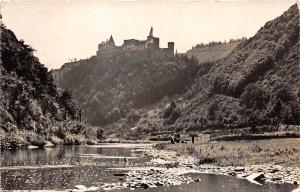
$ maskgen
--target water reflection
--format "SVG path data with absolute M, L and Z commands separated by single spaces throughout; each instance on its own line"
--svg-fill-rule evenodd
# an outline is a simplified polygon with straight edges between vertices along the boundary
M 95 155 L 114 156 L 131 157 L 138 156 L 140 152 L 138 152 L 133 148 L 117 148 L 100 147 L 78 146 L 59 146 L 55 148 L 39 149 L 26 149 L 13 151 L 9 150 L 1 152 L 0 160 L 3 164 L 0 166 L 1 182 L 2 189 L 11 190 L 26 190 L 69 189 L 74 187 L 75 185 L 82 184 L 86 186 L 100 186 L 105 183 L 113 183 L 120 182 L 118 178 L 113 174 L 123 172 L 106 168 L 110 167 L 135 166 L 142 166 L 144 162 L 150 160 L 145 157 L 136 159 L 130 159 L 128 163 L 124 163 L 123 158 L 110 159 L 94 158 Z M 200 177 L 202 181 L 197 183 L 185 184 L 178 186 L 173 186 L 148 189 L 149 192 L 165 191 L 166 192 L 228 192 L 236 191 L 265 192 L 286 192 L 298 187 L 294 185 L 281 185 L 267 184 L 260 186 L 232 177 L 209 175 L 201 175 L 192 175 L 192 177 Z M 83 154 L 95 154 L 90 156 L 83 156 Z M 141 188 L 135 191 L 143 191 Z M 73 165 L 71 166 L 60 166 L 62 165 Z M 126 192 L 131 190 L 124 189 Z
M 297 186 L 288 184 L 282 185 L 275 184 L 271 184 L 267 183 L 261 186 L 256 184 L 250 183 L 246 180 L 236 179 L 238 178 L 227 176 L 222 176 L 206 174 L 196 175 L 194 173 L 193 177 L 197 176 L 201 178 L 201 182 L 195 182 L 188 184 L 184 184 L 177 186 L 162 187 L 158 190 L 161 192 L 289 192 L 298 187 Z M 157 188 L 147 189 L 148 192 L 158 192 Z M 137 189 L 136 192 L 142 192 L 142 189 Z M 122 192 L 128 192 L 131 190 L 122 190 Z
M 105 168 L 108 167 L 120 167 L 125 166 L 123 159 L 105 159 L 88 157 L 84 157 L 83 154 L 93 154 L 107 156 L 120 156 L 129 157 L 139 155 L 136 153 L 132 153 L 133 148 L 107 148 L 84 146 L 59 146 L 55 148 L 37 149 L 7 150 L 2 151 L 0 159 L 1 163 L 0 171 L 1 177 L 1 187 L 8 190 L 19 189 L 33 190 L 34 189 L 68 189 L 73 187 L 78 184 L 83 184 L 89 186 L 101 185 L 105 182 L 118 182 L 118 178 L 114 178 L 113 174 L 121 171 L 112 171 Z M 60 165 L 74 165 L 68 167 L 58 166 Z M 141 161 L 142 164 L 143 159 L 135 161 Z M 133 159 L 131 163 L 136 163 Z
M 72 165 L 76 163 L 82 154 L 101 154 L 107 156 L 121 156 L 130 157 L 132 156 L 131 149 L 127 148 L 104 148 L 81 146 L 59 146 L 55 148 L 37 149 L 15 150 L 3 150 L 0 158 L 1 166 L 14 166 L 37 165 L 49 165 L 66 164 L 70 164 Z

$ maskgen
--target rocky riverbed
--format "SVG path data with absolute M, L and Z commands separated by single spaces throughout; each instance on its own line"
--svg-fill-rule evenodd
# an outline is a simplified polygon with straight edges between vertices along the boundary
M 107 183 L 97 188 L 89 188 L 80 186 L 75 187 L 74 191 L 110 190 L 127 189 L 143 188 L 145 189 L 163 186 L 179 185 L 184 183 L 201 182 L 201 178 L 189 176 L 194 173 L 225 175 L 247 180 L 258 185 L 261 185 L 265 182 L 269 182 L 281 184 L 284 183 L 288 183 L 297 185 L 300 181 L 300 168 L 291 168 L 278 165 L 254 165 L 239 167 L 230 166 L 226 167 L 217 166 L 212 164 L 198 164 L 198 160 L 190 156 L 178 156 L 175 151 L 159 150 L 151 148 L 148 148 L 143 151 L 145 156 L 149 156 L 151 160 L 145 163 L 143 167 L 112 168 L 115 170 L 120 170 L 120 174 L 114 175 L 119 178 L 119 182 L 115 183 Z
M 176 152 L 172 151 L 160 150 L 150 149 L 152 150 L 145 150 L 145 153 L 153 157 L 149 163 L 153 165 L 176 165 L 186 170 L 194 170 L 201 173 L 210 174 L 226 175 L 235 176 L 242 179 L 244 178 L 250 180 L 252 177 L 248 177 L 255 174 L 259 175 L 260 179 L 255 179 L 267 182 L 271 182 L 280 184 L 285 183 L 296 184 L 300 183 L 300 167 L 284 167 L 280 165 L 273 165 L 269 164 L 263 165 L 236 166 L 231 166 L 223 167 L 212 164 L 198 164 L 198 160 L 192 157 L 188 156 L 177 156 Z

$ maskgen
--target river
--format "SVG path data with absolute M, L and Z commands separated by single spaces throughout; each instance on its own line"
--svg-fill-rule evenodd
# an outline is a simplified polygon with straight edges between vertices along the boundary
M 115 175 L 127 172 L 124 170 L 110 168 L 133 167 L 140 167 L 144 166 L 145 162 L 149 161 L 149 157 L 143 155 L 142 149 L 149 147 L 149 145 L 123 144 L 104 144 L 97 146 L 59 146 L 54 148 L 38 149 L 38 148 L 14 150 L 2 150 L 0 160 L 1 161 L 0 170 L 1 178 L 0 189 L 5 190 L 56 190 L 73 189 L 75 185 L 96 186 L 100 187 L 108 183 L 119 183 L 125 180 Z M 273 192 L 286 192 L 291 191 L 298 186 L 285 184 L 286 185 L 269 184 L 258 185 L 234 177 L 226 176 L 193 173 L 188 176 L 192 178 L 200 178 L 200 182 L 194 182 L 173 186 L 161 186 L 157 188 L 149 188 L 148 191 L 189 192 L 216 192 L 249 191 L 264 192 L 268 191 Z M 131 191 L 128 189 L 121 189 L 113 191 Z M 144 191 L 144 189 L 139 188 L 134 191 Z

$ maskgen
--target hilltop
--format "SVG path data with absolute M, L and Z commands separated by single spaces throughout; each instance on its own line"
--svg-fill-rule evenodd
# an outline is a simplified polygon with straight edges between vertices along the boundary
M 137 121 L 140 117 L 138 110 L 146 106 L 159 102 L 162 98 L 185 92 L 192 83 L 195 76 L 200 68 L 205 71 L 208 67 L 205 65 L 199 65 L 195 57 L 189 58 L 186 56 L 177 56 L 168 48 L 160 49 L 159 44 L 149 45 L 148 41 L 156 43 L 158 41 L 149 41 L 153 38 L 153 32 L 150 32 L 147 41 L 140 41 L 137 45 L 135 40 L 130 40 L 131 46 L 125 39 L 123 47 L 115 47 L 112 37 L 107 42 L 100 44 L 96 55 L 88 59 L 78 61 L 65 64 L 62 68 L 53 72 L 54 76 L 57 81 L 59 86 L 70 89 L 84 109 L 84 120 L 93 125 L 98 125 L 105 126 L 117 121 L 122 118 L 126 118 L 130 121 Z
M 18 40 L 14 33 L 1 24 L 1 62 L 0 69 L 1 73 L 0 78 L 1 95 L 0 110 L 0 124 L 1 148 L 17 148 L 25 145 L 32 144 L 41 146 L 45 144 L 45 141 L 52 141 L 53 143 L 78 144 L 83 142 L 87 139 L 88 135 L 82 132 L 88 131 L 86 126 L 79 122 L 80 116 L 79 111 L 79 107 L 68 91 L 57 88 L 52 76 L 45 66 L 39 62 L 38 58 L 33 55 L 34 50 L 22 40 Z

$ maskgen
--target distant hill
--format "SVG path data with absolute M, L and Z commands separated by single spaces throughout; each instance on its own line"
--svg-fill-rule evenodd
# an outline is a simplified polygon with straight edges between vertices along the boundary
M 300 90 L 299 45 L 299 10 L 296 4 L 281 16 L 267 23 L 259 30 L 255 36 L 241 43 L 231 51 L 229 55 L 213 65 L 207 73 L 199 77 L 185 95 L 185 101 L 181 106 L 181 112 L 178 118 L 170 128 L 182 129 L 187 128 L 201 130 L 210 129 L 242 127 L 261 125 L 300 124 Z
M 55 143 L 73 144 L 80 140 L 85 140 L 87 136 L 80 134 L 87 128 L 83 125 L 75 120 L 79 120 L 79 108 L 69 92 L 57 88 L 52 76 L 45 66 L 40 63 L 38 59 L 33 54 L 34 50 L 30 46 L 25 44 L 23 40 L 18 40 L 14 33 L 1 24 L 1 62 L 0 69 L 1 73 L 0 78 L 1 95 L 0 110 L 0 140 L 1 148 L 8 148 L 6 147 L 16 148 L 29 143 L 43 145 L 45 140 L 52 141 Z
M 225 57 L 241 42 L 246 40 L 246 38 L 241 38 L 243 39 L 239 39 L 233 40 L 233 39 L 228 42 L 211 42 L 207 44 L 203 44 L 203 43 L 197 45 L 191 49 L 187 51 L 187 55 L 190 56 L 194 56 L 198 59 L 199 63 L 215 62 Z
M 60 69 L 53 72 L 57 80 L 59 86 L 70 89 L 84 108 L 84 117 L 85 121 L 94 125 L 105 125 L 116 121 L 125 116 L 130 116 L 132 110 L 157 102 L 165 96 L 172 95 L 179 93 L 184 93 L 191 84 L 199 68 L 206 70 L 205 66 L 199 66 L 195 58 L 190 58 L 183 56 L 166 57 L 162 54 L 152 54 L 148 51 L 140 51 L 123 51 L 116 53 L 94 56 L 88 59 L 66 64 Z

